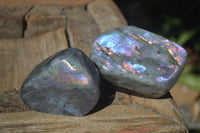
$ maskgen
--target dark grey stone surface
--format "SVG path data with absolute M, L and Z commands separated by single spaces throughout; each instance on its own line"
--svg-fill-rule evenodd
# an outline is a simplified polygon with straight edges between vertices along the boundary
M 21 89 L 21 96 L 23 100 L 28 106 L 34 110 L 47 113 L 64 115 L 77 116 L 81 116 L 85 115 L 92 110 L 98 101 L 100 93 L 99 90 L 100 79 L 98 71 L 94 64 L 83 52 L 78 49 L 74 48 L 70 48 L 62 51 L 52 56 L 45 60 L 37 66 L 27 78 L 24 82 Z
M 176 83 L 182 72 L 186 63 L 187 57 L 187 53 L 182 47 L 175 43 L 165 38 L 145 30 L 132 26 L 127 26 L 125 27 L 117 28 L 106 32 L 96 37 L 93 43 L 91 51 L 91 58 L 97 65 L 103 77 L 113 84 L 122 87 L 121 90 L 125 88 L 136 93 L 145 97 L 157 98 L 162 96 L 169 92 L 174 85 Z

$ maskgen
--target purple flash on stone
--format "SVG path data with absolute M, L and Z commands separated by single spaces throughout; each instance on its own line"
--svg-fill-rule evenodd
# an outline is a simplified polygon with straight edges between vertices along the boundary
M 132 26 L 128 26 L 126 27 L 122 27 L 110 30 L 96 37 L 93 43 L 91 51 L 91 58 L 97 65 L 100 71 L 105 78 L 112 83 L 116 85 L 133 91 L 146 97 L 152 97 L 154 98 L 159 97 L 167 93 L 173 86 L 176 83 L 182 72 L 186 63 L 187 57 L 187 53 L 182 47 L 175 43 L 163 37 L 142 29 Z
M 98 101 L 100 92 L 99 91 L 99 85 L 100 80 L 99 73 L 95 65 L 83 52 L 78 49 L 74 48 L 70 48 L 62 51 L 50 57 L 39 64 L 27 78 L 24 82 L 21 91 L 21 95 L 23 100 L 31 109 L 47 113 L 64 115 L 77 116 L 81 116 L 85 115 L 92 110 Z

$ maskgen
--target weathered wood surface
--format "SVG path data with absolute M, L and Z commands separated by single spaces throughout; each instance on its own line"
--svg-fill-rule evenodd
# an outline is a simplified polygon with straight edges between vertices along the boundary
M 12 90 L 0 90 L 0 113 L 4 113 L 2 114 L 9 112 L 9 113 L 16 112 L 30 111 L 31 109 L 28 108 L 24 103 L 21 98 L 20 94 L 20 90 L 15 90 L 16 89 Z M 1 116 L 0 118 L 1 120 Z
M 24 23 L 24 16 L 28 10 L 31 8 L 29 7 L 20 7 L 22 6 L 14 7 L 6 7 L 0 6 L 0 38 L 21 38 L 23 37 Z
M 26 24 L 26 28 L 24 36 L 27 37 L 38 35 L 44 33 L 51 31 L 53 31 L 60 28 L 64 28 L 65 30 L 66 24 L 66 12 L 63 10 L 65 9 L 58 6 L 34 6 L 25 16 Z
M 68 47 L 67 41 L 65 35 L 64 29 L 59 29 L 56 31 L 52 32 L 35 37 L 31 38 L 23 39 L 1 39 L 0 42 L 0 90 L 5 89 L 14 89 L 19 90 L 24 80 L 36 65 L 42 61 L 42 60 L 59 51 L 63 49 Z
M 100 32 L 97 25 L 92 17 L 84 8 L 85 7 L 77 7 L 73 8 L 68 8 L 66 9 L 68 21 L 67 22 L 67 31 L 71 47 L 76 47 L 82 50 L 89 56 L 91 48 L 92 43 L 94 39 Z
M 0 113 L 0 131 L 3 132 L 44 132 L 57 132 L 86 133 L 142 133 L 146 132 L 163 133 L 170 133 L 185 132 L 183 128 L 177 123 L 171 120 L 154 113 L 133 105 L 111 105 L 98 112 L 89 115 L 84 117 L 76 117 L 62 116 L 46 114 L 32 111 L 28 112 L 8 113 Z
M 159 133 L 164 132 L 168 133 L 183 132 L 187 132 L 187 128 L 183 118 L 178 109 L 172 97 L 168 96 L 160 99 L 155 99 L 143 98 L 120 92 L 116 92 L 117 88 L 106 83 L 102 83 L 100 100 L 96 108 L 88 116 L 82 117 L 74 117 L 50 115 L 31 111 L 23 103 L 19 94 L 19 89 L 22 82 L 35 65 L 48 56 L 66 47 L 68 39 L 69 46 L 81 48 L 88 56 L 91 42 L 97 34 L 108 29 L 124 25 L 126 25 L 126 22 L 118 9 L 112 1 L 102 0 L 104 1 L 95 1 L 88 4 L 87 8 L 79 7 L 65 8 L 68 23 L 67 30 L 67 36 L 66 38 L 64 29 L 60 29 L 56 31 L 48 33 L 35 37 L 31 37 L 24 39 L 16 39 L 8 40 L 4 39 L 0 40 L 0 75 L 5 74 L 0 77 L 0 112 L 15 112 L 17 113 L 0 113 L 0 132 L 40 132 L 44 131 L 59 132 L 105 132 L 109 133 L 120 132 L 120 133 L 155 132 Z M 108 17 L 100 18 L 104 15 L 109 14 L 111 18 L 117 18 L 112 20 Z M 96 11 L 99 7 L 99 17 Z M 27 111 L 25 112 L 16 112 L 17 111 Z M 118 15 L 113 13 L 118 12 Z M 14 98 L 10 98 L 11 95 Z
M 127 23 L 120 11 L 118 7 L 116 6 L 112 0 L 97 0 L 88 4 L 87 8 L 90 14 L 92 15 L 99 27 L 101 32 L 118 27 L 125 26 L 127 25 Z
M 0 0 L 0 6 L 7 6 L 5 7 L 12 6 L 27 6 L 42 5 L 53 5 L 68 6 L 81 6 L 85 5 L 89 2 L 93 0 Z
M 131 106 L 133 110 L 132 115 L 130 114 L 129 113 L 130 117 L 134 116 L 134 111 L 138 112 L 138 108 L 147 112 L 143 113 L 145 112 L 140 112 L 140 116 L 141 115 L 143 120 L 144 120 L 149 124 L 143 124 L 149 127 L 153 127 L 151 122 L 152 122 L 148 115 L 153 114 L 155 114 L 159 116 L 158 121 L 162 126 L 160 126 L 160 130 L 156 130 L 158 133 L 161 129 L 166 131 L 168 131 L 164 129 L 170 128 L 169 133 L 173 131 L 179 132 L 180 129 L 182 132 L 186 132 L 187 128 L 184 119 L 180 113 L 178 108 L 173 100 L 169 95 L 161 99 L 155 99 L 143 98 L 135 96 L 120 92 L 116 92 L 113 86 L 105 86 L 101 87 L 101 97 L 97 107 L 87 116 L 83 118 L 86 118 L 92 114 L 96 114 L 95 118 L 96 117 L 99 117 L 97 113 L 102 111 L 102 110 L 107 108 L 111 106 L 110 118 L 111 117 L 115 118 L 115 115 L 111 112 L 117 112 L 119 117 L 125 113 L 120 110 L 119 108 L 117 111 L 114 107 L 112 111 L 113 104 L 119 106 L 124 105 L 128 107 L 127 110 Z M 1 112 L 15 112 L 28 111 L 30 110 L 22 101 L 18 90 L 12 90 L 8 91 L 4 90 L 0 91 L 0 95 L 1 97 L 0 102 L 0 106 Z M 127 123 L 121 123 L 121 129 L 126 129 Z M 138 132 L 141 125 L 136 125 L 135 129 L 133 130 L 138 129 Z M 164 123 L 167 121 L 163 119 L 168 119 L 169 123 Z M 171 124 L 175 126 L 173 127 L 169 127 L 169 124 Z M 9 119 L 7 122 L 10 123 L 12 120 Z M 11 122 L 16 124 L 18 123 L 16 120 L 15 122 Z M 43 122 L 47 124 L 48 124 L 48 121 Z M 71 117 L 67 117 L 65 118 L 71 119 Z M 157 125 L 159 124 L 155 123 L 153 124 Z M 24 115 L 27 116 L 26 112 Z M 108 87 L 112 87 L 113 88 L 108 88 Z M 172 124 L 172 123 L 176 123 L 177 124 Z M 1 120 L 1 116 L 0 114 L 0 118 Z M 120 119 L 124 119 L 123 117 Z M 106 90 L 109 89 L 111 90 Z M 69 129 L 64 129 L 67 130 Z

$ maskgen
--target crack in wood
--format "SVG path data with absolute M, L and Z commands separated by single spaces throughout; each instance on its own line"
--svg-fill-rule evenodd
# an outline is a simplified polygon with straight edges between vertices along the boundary
M 139 104 L 135 102 L 134 101 L 131 97 L 129 97 L 132 104 L 137 106 L 141 108 L 155 113 L 160 115 L 173 121 L 177 123 L 183 127 L 185 129 L 186 133 L 190 133 L 189 132 L 187 129 L 187 127 L 185 123 L 183 119 L 181 117 L 180 121 L 172 117 L 166 115 L 158 112 L 152 109 Z M 180 118 L 178 114 L 176 112 L 177 117 L 179 117 Z M 184 123 L 182 123 L 183 121 Z M 173 110 L 174 112 L 174 109 Z

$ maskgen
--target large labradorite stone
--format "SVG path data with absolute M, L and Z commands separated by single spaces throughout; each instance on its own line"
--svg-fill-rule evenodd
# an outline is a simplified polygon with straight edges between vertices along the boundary
M 91 51 L 91 58 L 97 65 L 101 73 L 107 80 L 116 85 L 122 87 L 121 89 L 125 88 L 143 96 L 146 97 L 156 98 L 162 96 L 168 92 L 174 85 L 177 81 L 183 70 L 186 63 L 187 57 L 187 53 L 182 47 L 175 43 L 165 38 L 145 30 L 132 26 L 128 26 L 126 27 L 122 27 L 110 30 L 97 36 L 93 43 Z
M 24 82 L 21 89 L 21 96 L 23 100 L 28 106 L 34 110 L 47 113 L 64 115 L 77 116 L 81 116 L 85 115 L 93 109 L 97 102 L 100 94 L 99 89 L 100 79 L 98 71 L 95 65 L 83 52 L 78 49 L 74 48 L 70 48 L 62 51 L 48 58 L 38 65 L 27 78 Z

